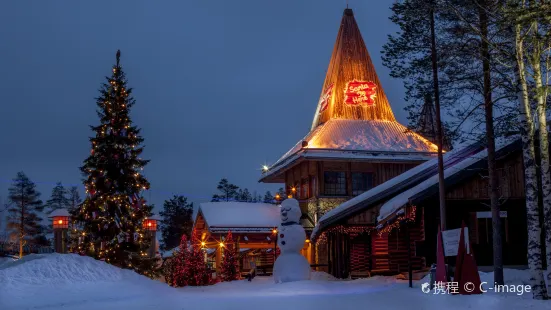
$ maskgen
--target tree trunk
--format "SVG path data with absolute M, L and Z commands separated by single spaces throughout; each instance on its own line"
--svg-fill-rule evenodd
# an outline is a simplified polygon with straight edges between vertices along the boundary
M 539 135 L 540 153 L 540 169 L 542 184 L 542 192 L 544 223 L 544 230 L 546 254 L 546 263 L 548 270 L 551 266 L 551 232 L 550 228 L 551 222 L 551 185 L 550 162 L 548 136 L 546 120 L 546 93 L 543 85 L 541 67 L 540 63 L 541 59 L 541 44 L 537 38 L 538 34 L 538 21 L 532 22 L 533 39 L 533 55 L 531 55 L 531 65 L 533 69 L 533 76 L 536 89 L 535 93 L 537 105 L 537 111 Z
M 435 21 L 434 10 L 435 2 L 431 1 L 430 19 L 431 39 L 431 55 L 433 76 L 435 109 L 437 136 L 438 158 L 439 193 L 440 217 L 440 225 L 442 230 L 446 230 L 446 217 L 445 194 L 445 186 L 444 169 L 442 149 L 443 143 L 443 135 L 441 122 L 440 107 L 439 85 L 438 80 L 437 54 L 435 32 Z
M 504 284 L 503 271 L 502 234 L 500 213 L 498 180 L 496 171 L 495 150 L 495 141 L 493 121 L 493 109 L 490 66 L 490 55 L 488 41 L 484 38 L 488 38 L 488 18 L 486 10 L 486 0 L 482 0 L 479 4 L 478 9 L 479 13 L 481 37 L 481 54 L 483 73 L 483 88 L 486 130 L 488 171 L 489 175 L 490 193 L 490 203 L 492 215 L 493 245 L 494 282 L 500 285 Z
M 519 120 L 519 127 L 522 139 L 522 146 L 524 166 L 527 226 L 528 234 L 528 265 L 530 269 L 533 295 L 533 299 L 543 299 L 547 296 L 542 271 L 541 234 L 540 217 L 538 208 L 537 181 L 534 141 L 534 127 L 528 93 L 527 83 L 525 73 L 523 45 L 521 31 L 521 25 L 517 23 L 515 27 L 516 66 L 518 87 L 518 99 L 520 107 Z

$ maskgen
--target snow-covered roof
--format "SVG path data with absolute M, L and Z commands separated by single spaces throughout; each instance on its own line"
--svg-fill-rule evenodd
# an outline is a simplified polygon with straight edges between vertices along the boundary
M 390 198 L 397 194 L 410 188 L 437 174 L 437 169 L 438 159 L 434 158 L 407 171 L 355 197 L 343 203 L 322 216 L 312 232 L 312 238 L 315 239 L 320 230 L 332 224 L 345 214 L 357 212 Z M 462 148 L 455 149 L 443 155 L 444 163 L 444 167 L 450 167 L 475 154 L 483 150 L 483 145 L 480 141 Z
M 409 130 L 404 126 L 394 121 L 378 120 L 331 119 L 311 131 L 264 173 L 263 179 L 279 171 L 300 157 L 315 157 L 333 159 L 344 158 L 348 159 L 381 160 L 387 161 L 396 160 L 428 160 L 436 154 L 438 148 L 433 143 L 421 136 Z M 307 141 L 307 146 L 303 146 L 303 141 Z
M 438 178 L 438 173 L 417 185 L 409 189 L 387 201 L 381 208 L 377 220 L 379 221 L 383 221 L 391 216 L 407 205 L 411 198 L 433 186 L 437 185 L 439 181 Z M 481 161 L 485 161 L 487 157 L 487 149 L 483 150 L 470 156 L 464 158 L 459 162 L 449 167 L 444 170 L 444 179 L 446 180 L 449 178 Z M 509 139 L 496 143 L 496 152 L 498 152 L 515 142 L 516 142 L 516 139 Z
M 48 214 L 48 216 L 49 218 L 57 216 L 67 217 L 71 216 L 70 215 L 67 209 L 57 209 Z
M 269 231 L 280 224 L 280 211 L 279 206 L 271 204 L 261 203 L 235 202 L 208 202 L 199 204 L 198 214 L 202 215 L 210 231 L 215 231 L 220 232 L 228 230 L 236 231 L 243 230 L 250 232 Z

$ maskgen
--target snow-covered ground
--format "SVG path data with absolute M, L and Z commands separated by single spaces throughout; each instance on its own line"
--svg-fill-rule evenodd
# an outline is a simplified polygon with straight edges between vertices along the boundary
M 315 273 L 312 281 L 274 284 L 272 278 L 256 277 L 252 282 L 237 281 L 205 287 L 172 288 L 161 282 L 148 279 L 127 270 L 122 270 L 87 257 L 72 255 L 47 254 L 29 256 L 21 260 L 0 264 L 0 310 L 21 309 L 156 309 L 215 310 L 228 309 L 302 309 L 377 309 L 500 309 L 504 310 L 523 309 L 551 309 L 551 302 L 531 300 L 531 294 L 521 295 L 489 292 L 480 296 L 460 296 L 425 294 L 420 289 L 422 281 L 416 283 L 413 289 L 407 288 L 407 282 L 388 277 L 377 277 L 352 281 L 339 281 L 324 273 Z M 523 271 L 506 270 L 506 277 L 515 283 L 521 284 L 527 279 Z M 482 280 L 491 282 L 492 274 L 482 274 Z

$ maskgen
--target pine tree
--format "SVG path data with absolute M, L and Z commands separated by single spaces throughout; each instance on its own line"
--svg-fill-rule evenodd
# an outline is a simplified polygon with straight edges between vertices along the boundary
M 236 253 L 233 242 L 231 231 L 229 231 L 224 241 L 224 248 L 223 259 L 221 265 L 221 277 L 223 281 L 231 281 L 238 280 L 240 275 L 239 272 L 238 259 L 237 261 Z
M 236 195 L 236 199 L 237 201 L 246 202 L 251 202 L 253 201 L 253 197 L 247 188 L 243 189 L 239 189 Z
M 272 195 L 270 191 L 267 191 L 264 196 L 263 201 L 265 203 L 274 203 L 275 199 L 273 195 Z
M 145 218 L 151 215 L 151 206 L 147 206 L 140 192 L 149 188 L 149 183 L 141 173 L 148 160 L 141 159 L 143 137 L 139 136 L 140 130 L 132 122 L 129 115 L 130 109 L 136 102 L 131 96 L 133 90 L 128 87 L 125 75 L 120 64 L 120 51 L 117 51 L 116 66 L 113 66 L 111 76 L 106 78 L 107 82 L 102 84 L 97 102 L 100 125 L 91 127 L 95 134 L 90 140 L 92 147 L 91 153 L 81 168 L 85 180 L 84 184 L 88 195 L 79 209 L 78 219 L 82 224 L 83 229 L 79 249 L 85 254 L 123 268 L 128 268 L 149 276 L 154 276 L 156 259 L 146 255 L 150 241 L 142 226 Z
M 77 186 L 72 186 L 67 192 L 68 206 L 67 208 L 69 213 L 71 216 L 71 220 L 68 232 L 69 246 L 69 252 L 78 253 L 78 240 L 81 235 L 82 231 L 82 227 L 77 220 L 78 215 L 79 211 L 79 207 L 82 202 Z
M 75 215 L 74 213 L 78 208 L 78 207 L 82 202 L 78 189 L 76 186 L 72 186 L 68 191 L 67 195 L 68 194 L 67 198 L 68 202 L 68 206 L 67 207 L 70 214 Z
M 18 240 L 19 244 L 19 258 L 23 257 L 23 247 L 28 244 L 35 244 L 42 243 L 44 238 L 41 234 L 44 228 L 40 225 L 41 219 L 36 212 L 41 212 L 44 207 L 40 198 L 40 194 L 36 189 L 35 185 L 23 172 L 19 172 L 13 182 L 9 189 L 8 202 L 8 209 L 9 215 L 7 228 L 14 233 Z
M 193 213 L 193 203 L 188 203 L 186 197 L 182 196 L 175 196 L 173 198 L 164 201 L 163 211 L 160 212 L 160 216 L 164 219 L 161 220 L 161 232 L 162 236 L 161 243 L 161 249 L 166 251 L 177 247 L 182 235 L 190 236 L 191 230 L 193 225 L 193 221 L 192 217 Z
M 239 187 L 233 184 L 229 183 L 229 182 L 226 178 L 222 178 L 219 182 L 217 186 L 217 189 L 222 193 L 213 195 L 212 201 L 225 201 L 236 200 L 238 192 L 236 191 L 240 188 Z
M 178 250 L 173 257 L 172 267 L 173 273 L 172 282 L 172 286 L 178 287 L 187 286 L 201 286 L 211 284 L 210 276 L 207 271 L 206 264 L 204 258 L 204 253 L 200 246 L 199 240 L 193 232 L 189 243 L 186 236 L 182 234 L 180 245 Z
M 186 285 L 185 274 L 186 269 L 186 265 L 188 261 L 189 253 L 189 245 L 187 236 L 185 234 L 181 234 L 180 242 L 178 250 L 173 252 L 173 256 L 170 258 L 165 270 L 165 278 L 170 285 L 176 287 L 182 287 Z
M 61 182 L 58 182 L 54 188 L 52 190 L 51 196 L 49 200 L 46 202 L 45 207 L 47 208 L 48 212 L 49 213 L 50 213 L 55 210 L 60 209 L 68 208 L 70 204 L 70 202 L 66 195 L 67 195 L 67 192 L 63 186 Z

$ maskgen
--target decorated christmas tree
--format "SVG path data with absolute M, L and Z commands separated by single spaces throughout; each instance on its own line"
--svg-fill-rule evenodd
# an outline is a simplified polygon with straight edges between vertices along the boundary
M 179 248 L 173 252 L 173 256 L 165 262 L 165 279 L 169 285 L 176 287 L 180 287 L 185 286 L 184 273 L 186 269 L 185 268 L 189 255 L 189 245 L 188 240 L 185 234 L 181 236 Z
M 239 279 L 239 268 L 234 246 L 233 243 L 231 231 L 229 231 L 224 241 L 224 253 L 223 260 L 221 266 L 221 277 L 223 281 L 231 281 Z
M 165 273 L 165 278 L 167 278 L 167 282 L 176 287 L 189 286 L 199 286 L 208 285 L 212 283 L 206 267 L 203 250 L 200 247 L 198 240 L 193 232 L 190 243 L 184 233 L 181 239 L 180 245 L 177 252 L 174 252 L 172 260 L 164 271 L 169 273 L 168 278 Z
M 128 88 L 125 75 L 120 64 L 120 51 L 117 51 L 116 62 L 112 69 L 111 75 L 100 89 L 100 95 L 97 99 L 97 112 L 101 124 L 91 127 L 95 134 L 90 140 L 92 147 L 89 157 L 84 161 L 84 165 L 80 168 L 85 179 L 84 183 L 87 195 L 86 199 L 79 207 L 77 214 L 80 228 L 77 248 L 80 253 L 91 256 L 122 268 L 132 269 L 139 273 L 152 277 L 155 273 L 156 259 L 147 255 L 147 251 L 150 241 L 142 226 L 143 220 L 150 216 L 152 207 L 147 205 L 141 195 L 142 191 L 149 188 L 149 183 L 141 173 L 148 161 L 140 158 L 143 149 L 140 145 L 143 141 L 138 128 L 132 123 L 129 113 L 135 102 L 131 95 L 132 89 Z

